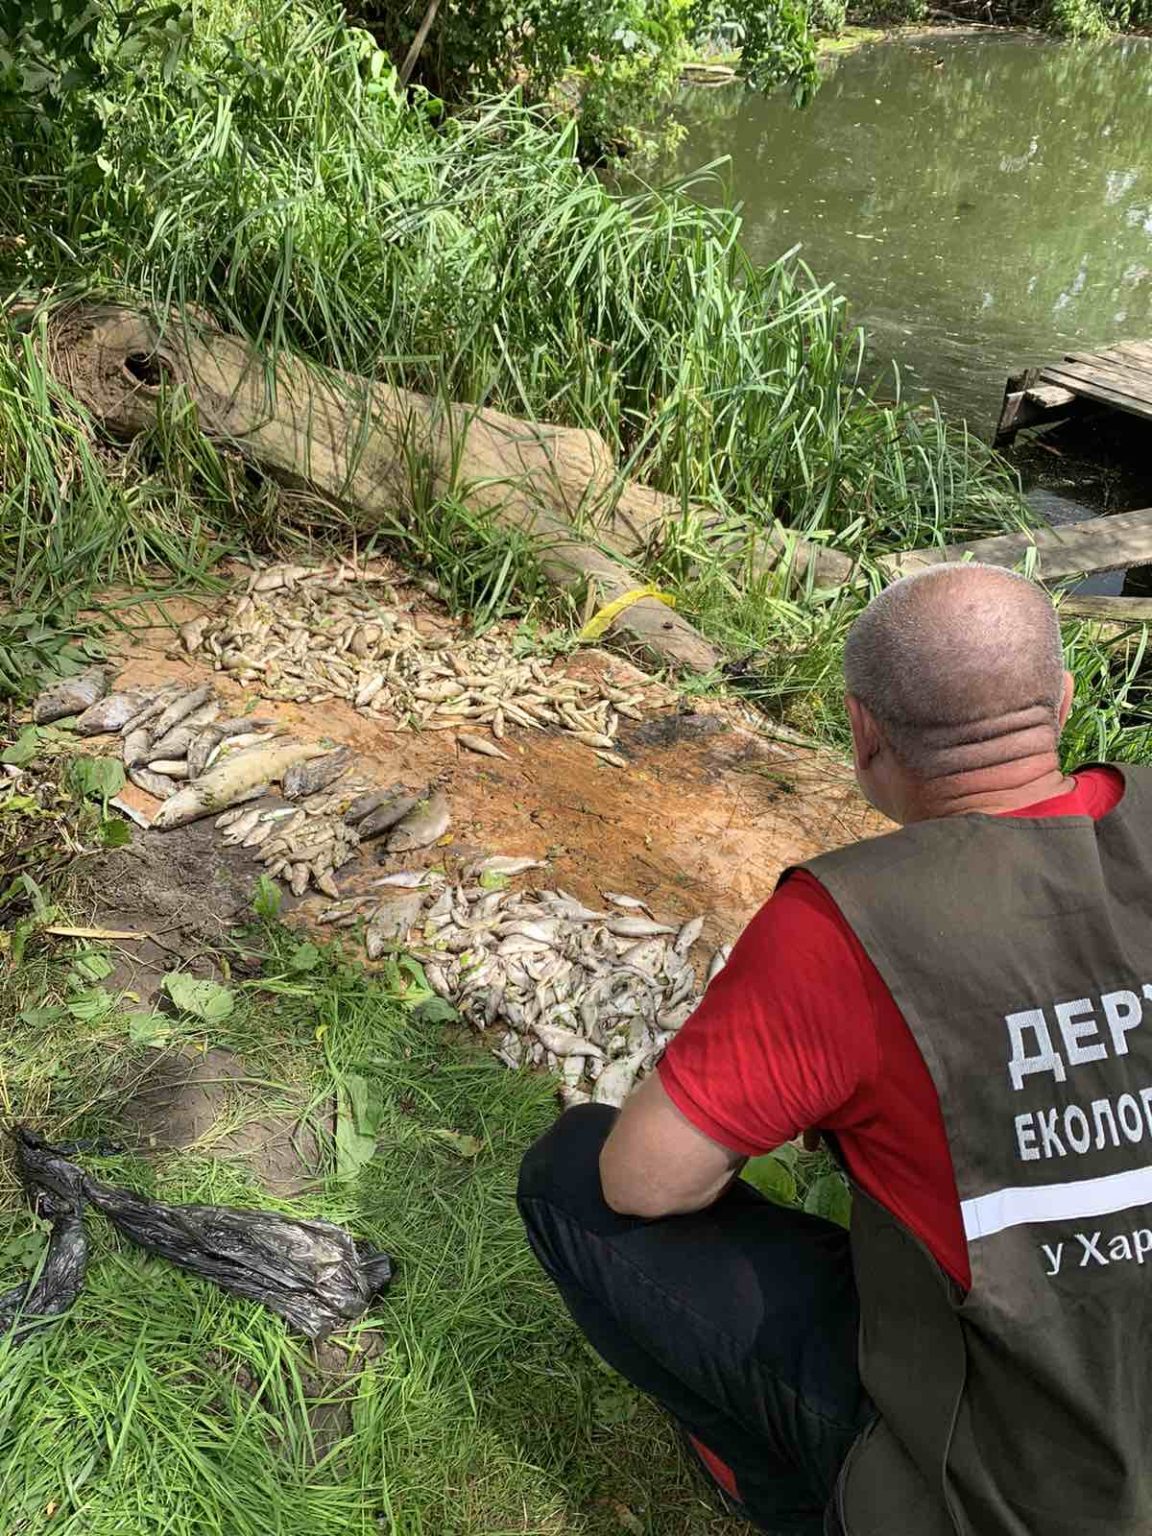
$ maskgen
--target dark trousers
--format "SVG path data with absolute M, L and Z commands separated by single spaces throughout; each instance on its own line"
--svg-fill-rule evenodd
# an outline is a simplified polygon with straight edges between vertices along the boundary
M 840 1465 L 859 1431 L 873 1414 L 857 1370 L 857 1298 L 846 1233 L 840 1227 L 802 1212 L 777 1206 L 739 1180 L 706 1211 L 650 1221 L 617 1215 L 604 1203 L 599 1176 L 599 1154 L 617 1112 L 602 1105 L 572 1108 L 528 1151 L 521 1170 L 518 1201 L 532 1247 L 579 1327 L 603 1359 L 641 1390 L 654 1398 L 733 1469 L 748 1514 L 767 1530 L 786 1536 L 819 1536 Z

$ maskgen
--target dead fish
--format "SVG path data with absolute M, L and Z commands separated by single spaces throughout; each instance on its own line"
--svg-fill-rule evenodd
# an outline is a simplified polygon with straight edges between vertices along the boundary
M 135 766 L 127 770 L 130 781 L 150 795 L 167 803 L 176 793 L 175 786 L 170 779 L 154 773 L 144 766 Z M 161 810 L 151 824 L 156 827 L 158 818 L 165 807 L 161 807 Z
M 180 626 L 178 632 L 181 643 L 186 652 L 192 653 L 199 649 L 205 632 L 212 618 L 212 614 L 205 614 L 187 621 Z
M 437 871 L 427 870 L 418 871 L 399 871 L 370 882 L 374 887 L 395 887 L 409 889 L 420 889 L 435 884 L 442 884 L 447 877 Z
M 394 785 L 386 789 L 379 788 L 366 791 L 353 800 L 345 813 L 344 820 L 347 825 L 355 825 L 362 820 L 386 801 L 403 792 L 402 786 Z
M 241 844 L 261 819 L 263 812 L 259 806 L 246 810 L 241 809 L 228 814 L 234 819 L 227 823 L 224 842 L 233 845 Z M 219 818 L 214 825 L 221 829 L 224 818 Z
M 597 1079 L 592 1092 L 592 1102 L 620 1107 L 631 1090 L 645 1059 L 650 1053 L 650 1046 L 644 1045 L 631 1054 L 609 1062 Z
M 351 755 L 345 748 L 330 752 L 327 756 L 293 764 L 284 775 L 281 787 L 286 798 L 294 800 L 316 793 L 328 787 L 346 773 L 351 761 Z
M 186 755 L 189 745 L 197 734 L 214 721 L 219 712 L 220 705 L 214 700 L 185 717 L 180 723 L 161 736 L 157 734 L 152 745 L 158 756 L 171 757 Z
M 303 897 L 307 890 L 311 874 L 310 868 L 307 863 L 300 862 L 291 865 L 289 872 L 289 887 L 293 895 L 297 897 Z
M 33 704 L 33 720 L 36 725 L 48 724 L 73 715 L 80 716 L 105 695 L 107 684 L 107 674 L 104 668 L 94 667 L 78 675 L 55 683 L 39 695 Z
M 121 728 L 121 734 L 125 736 L 146 725 L 152 725 L 175 698 L 183 696 L 186 691 L 181 684 L 167 684 L 154 693 L 150 698 Z
M 501 875 L 513 877 L 533 868 L 543 867 L 545 861 L 529 857 L 500 856 L 496 855 L 484 859 L 471 866 L 469 873 L 473 875 Z
M 675 933 L 676 929 L 668 925 L 661 924 L 649 918 L 633 915 L 624 915 L 609 919 L 605 926 L 609 932 L 616 936 L 636 938 Z
M 716 950 L 709 964 L 706 976 L 706 984 L 710 984 L 725 966 L 730 956 L 732 947 L 729 943 L 722 946 Z
M 203 706 L 213 701 L 216 695 L 213 683 L 205 683 L 191 690 L 168 705 L 160 715 L 156 722 L 153 733 L 155 737 L 161 738 L 176 725 Z
M 476 754 L 508 760 L 508 754 L 499 747 L 494 742 L 473 734 L 462 732 L 457 734 L 456 741 L 459 745 Z
M 151 732 L 145 727 L 140 727 L 130 732 L 125 738 L 122 755 L 125 769 L 129 771 L 134 767 L 145 763 L 151 751 Z
M 703 929 L 705 918 L 701 915 L 686 922 L 682 927 L 674 940 L 673 947 L 676 952 L 681 955 L 686 955 L 698 939 Z
M 604 899 L 616 906 L 626 910 L 647 910 L 647 903 L 633 896 L 607 891 L 601 891 Z
M 378 908 L 370 920 L 366 932 L 366 947 L 370 959 L 377 959 L 389 945 L 403 940 L 419 918 L 422 906 L 421 897 L 408 895 Z
M 162 830 L 182 825 L 207 815 L 213 815 L 233 804 L 258 784 L 279 779 L 293 763 L 324 755 L 324 749 L 318 746 L 286 741 L 273 741 L 236 754 L 208 771 L 174 795 L 163 807 L 154 824 Z
M 147 768 L 150 773 L 157 774 L 169 779 L 188 779 L 188 767 L 186 759 L 165 759 L 161 758 L 147 762 Z
M 77 720 L 75 729 L 78 735 L 88 736 L 118 732 L 121 728 L 140 708 L 147 701 L 148 695 L 138 690 L 111 694 L 99 699 L 82 712 Z
M 353 703 L 356 708 L 366 708 L 383 688 L 386 681 L 386 674 L 380 671 L 366 679 L 354 696 Z
M 437 790 L 423 800 L 419 801 L 395 827 L 389 835 L 386 845 L 389 852 L 406 852 L 431 845 L 446 833 L 451 823 L 450 803 L 441 791 Z
M 362 841 L 366 841 L 394 828 L 420 804 L 419 797 L 406 793 L 401 793 L 384 801 L 358 824 L 356 828 Z
M 533 1031 L 544 1047 L 558 1057 L 576 1055 L 602 1058 L 604 1054 L 602 1048 L 573 1030 L 557 1025 L 538 1020 L 532 1026 Z
M 608 765 L 619 769 L 623 769 L 629 766 L 628 760 L 619 754 L 605 750 L 598 750 L 595 754 L 598 759 Z

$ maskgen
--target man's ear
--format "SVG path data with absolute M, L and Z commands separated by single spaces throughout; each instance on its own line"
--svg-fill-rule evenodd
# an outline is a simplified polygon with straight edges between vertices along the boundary
M 865 771 L 883 748 L 883 737 L 874 719 L 862 702 L 851 694 L 846 694 L 845 701 L 851 725 L 856 766 Z
M 1063 730 L 1069 715 L 1074 697 L 1075 681 L 1072 673 L 1067 670 L 1064 674 L 1064 688 L 1061 702 L 1058 713 L 1058 729 Z

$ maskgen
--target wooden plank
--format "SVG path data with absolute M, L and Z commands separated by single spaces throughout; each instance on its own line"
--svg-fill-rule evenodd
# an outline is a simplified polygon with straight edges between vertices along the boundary
M 1128 394 L 1106 386 L 1079 378 L 1056 367 L 1042 370 L 1042 381 L 1071 389 L 1083 398 L 1095 400 L 1133 414 L 1152 419 L 1152 403 L 1135 400 Z
M 890 575 L 903 575 L 941 563 L 960 562 L 967 559 L 1011 568 L 1023 564 L 1031 550 L 1036 550 L 1034 572 L 1040 578 L 1051 581 L 1095 571 L 1119 569 L 1135 565 L 1152 564 L 1152 507 L 1052 528 L 1022 531 L 954 545 L 930 547 L 886 557 L 877 563 Z
M 1121 623 L 1152 623 L 1152 597 L 1100 596 L 1078 596 L 1074 592 L 1060 600 L 1059 609 L 1061 616 Z
M 1076 402 L 1077 396 L 1074 391 L 1055 385 L 1037 385 L 1025 391 L 1028 403 L 1033 404 L 1047 412 L 1066 409 Z
M 1114 356 L 1121 357 L 1142 365 L 1152 370 L 1152 341 L 1131 341 L 1114 343 L 1110 347 L 1103 349 L 1100 355 L 1106 358 Z
M 1129 391 L 1135 398 L 1144 399 L 1152 398 L 1152 370 L 1130 360 L 1120 359 L 1108 359 L 1098 355 L 1087 356 L 1071 354 L 1055 367 L 1083 375 L 1108 386 Z

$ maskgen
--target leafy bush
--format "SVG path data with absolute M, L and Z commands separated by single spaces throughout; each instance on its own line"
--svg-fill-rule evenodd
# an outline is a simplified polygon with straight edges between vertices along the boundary
M 926 0 L 853 0 L 848 9 L 850 19 L 855 23 L 863 25 L 904 25 L 913 24 L 923 20 L 927 12 Z

